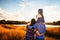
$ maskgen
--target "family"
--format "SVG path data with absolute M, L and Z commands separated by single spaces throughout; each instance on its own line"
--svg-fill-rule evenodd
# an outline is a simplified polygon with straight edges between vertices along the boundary
M 35 18 L 32 18 L 30 23 L 31 24 L 27 25 L 26 29 L 27 28 L 26 34 L 24 40 L 44 40 L 44 36 L 46 29 L 44 18 L 43 14 L 43 10 L 41 9 L 39 9 L 38 12 L 37 16 L 36 14 L 37 21 L 36 22 Z

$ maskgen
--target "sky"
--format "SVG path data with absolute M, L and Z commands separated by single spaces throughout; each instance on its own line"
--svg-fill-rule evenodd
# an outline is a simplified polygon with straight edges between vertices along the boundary
M 60 0 L 0 0 L 0 20 L 4 19 L 7 20 L 14 20 L 25 21 L 29 21 L 33 18 L 35 18 L 38 13 L 38 9 L 43 9 L 43 13 L 45 21 L 46 22 L 51 22 L 60 20 Z

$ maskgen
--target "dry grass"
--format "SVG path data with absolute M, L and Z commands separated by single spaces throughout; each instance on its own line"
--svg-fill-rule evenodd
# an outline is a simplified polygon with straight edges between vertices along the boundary
M 26 34 L 25 30 L 26 32 L 26 27 L 22 26 L 23 27 L 19 26 L 15 26 L 11 25 L 13 26 L 9 25 L 11 26 L 4 25 L 0 25 L 0 40 L 23 40 L 25 34 Z
M 12 25 L 4 24 L 0 24 L 0 40 L 24 40 L 24 37 L 26 33 L 26 27 L 24 26 L 20 26 Z M 48 31 L 52 33 L 54 32 L 55 33 L 59 33 L 60 35 L 59 29 L 60 31 L 60 28 L 47 28 Z M 46 36 L 45 38 L 47 38 Z M 51 38 L 50 37 L 50 39 L 51 39 Z
M 60 34 L 60 33 L 59 30 L 60 32 L 60 27 L 47 27 L 46 30 L 52 33 Z

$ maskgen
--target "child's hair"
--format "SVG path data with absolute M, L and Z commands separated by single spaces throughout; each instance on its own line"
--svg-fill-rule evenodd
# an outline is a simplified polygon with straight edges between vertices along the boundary
M 40 22 L 38 23 L 43 22 L 44 23 L 45 22 L 44 19 L 43 13 L 43 9 L 38 9 L 38 14 L 42 15 L 41 16 L 41 18 L 38 18 L 37 22 Z
M 33 18 L 32 17 L 30 26 L 33 26 L 36 22 L 37 21 Z
M 38 9 L 38 14 L 40 14 L 44 20 L 43 12 L 43 9 Z

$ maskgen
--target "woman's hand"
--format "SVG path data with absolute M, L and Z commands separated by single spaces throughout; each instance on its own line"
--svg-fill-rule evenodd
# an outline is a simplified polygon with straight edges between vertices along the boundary
M 39 36 L 41 35 L 38 30 L 37 32 L 36 30 L 36 35 Z
M 38 36 L 44 35 L 44 33 L 41 34 L 37 29 L 36 34 Z

